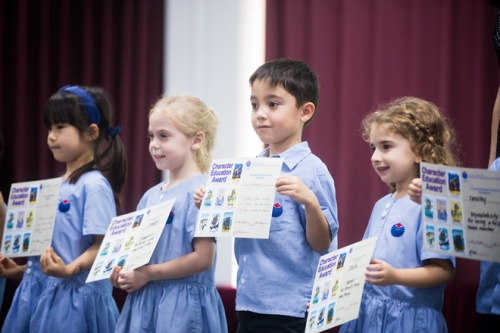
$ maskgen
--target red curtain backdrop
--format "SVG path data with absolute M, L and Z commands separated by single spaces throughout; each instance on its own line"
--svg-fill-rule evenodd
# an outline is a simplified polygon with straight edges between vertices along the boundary
M 316 117 L 304 132 L 304 139 L 308 141 L 312 149 L 328 166 L 336 183 L 340 225 L 339 246 L 345 246 L 361 239 L 368 221 L 373 204 L 388 191 L 373 170 L 370 161 L 371 151 L 360 135 L 360 122 L 365 115 L 379 104 L 400 96 L 413 95 L 432 101 L 441 107 L 458 132 L 462 166 L 486 168 L 488 160 L 492 109 L 498 85 L 498 67 L 493 42 L 493 34 L 497 10 L 485 0 L 426 0 L 267 0 L 266 27 L 266 59 L 290 57 L 306 61 L 318 73 L 321 87 L 319 106 Z M 474 315 L 474 300 L 478 278 L 478 262 L 459 259 L 455 280 L 447 289 L 447 304 L 444 311 L 448 318 L 466 318 L 461 314 Z M 476 320 L 470 317 L 461 324 L 448 319 L 449 332 L 472 331 Z
M 147 117 L 149 109 L 162 92 L 164 9 L 164 0 L 41 0 L 37 1 L 17 0 L 1 0 L 0 5 L 0 64 L 0 83 L 0 130 L 5 142 L 5 153 L 1 160 L 1 188 L 3 195 L 7 198 L 11 183 L 59 176 L 65 166 L 54 160 L 46 144 L 47 131 L 43 124 L 42 114 L 44 105 L 50 96 L 59 88 L 67 84 L 103 86 L 109 94 L 114 105 L 115 123 L 123 126 L 121 136 L 126 146 L 130 173 L 123 194 L 124 206 L 122 210 L 128 212 L 134 210 L 139 199 L 143 192 L 162 178 L 148 154 Z
M 11 183 L 61 176 L 64 166 L 54 160 L 46 144 L 47 131 L 43 125 L 42 112 L 47 99 L 59 88 L 67 84 L 103 86 L 109 94 L 114 105 L 115 123 L 124 126 L 121 133 L 128 155 L 129 175 L 122 195 L 123 201 L 122 213 L 133 211 L 145 190 L 160 181 L 162 175 L 156 169 L 148 152 L 147 130 L 149 109 L 163 91 L 164 0 L 1 0 L 0 5 L 0 132 L 5 142 L 5 151 L 0 161 L 0 190 L 7 199 Z M 0 325 L 9 306 L 15 286 L 7 284 Z

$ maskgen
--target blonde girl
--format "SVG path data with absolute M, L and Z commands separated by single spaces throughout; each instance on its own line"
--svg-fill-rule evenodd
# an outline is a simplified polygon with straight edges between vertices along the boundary
M 157 169 L 168 171 L 168 179 L 151 188 L 144 194 L 137 207 L 138 210 L 175 197 L 175 203 L 156 248 L 148 265 L 132 270 L 121 271 L 117 266 L 110 277 L 112 285 L 128 292 L 127 298 L 118 321 L 116 332 L 185 332 L 214 333 L 227 332 L 225 312 L 214 282 L 216 247 L 215 238 L 194 238 L 195 224 L 198 211 L 193 202 L 193 192 L 206 182 L 206 176 L 211 160 L 211 153 L 214 143 L 218 121 L 216 114 L 197 98 L 188 96 L 165 96 L 156 103 L 149 114 L 149 125 L 148 134 L 150 138 L 149 150 Z

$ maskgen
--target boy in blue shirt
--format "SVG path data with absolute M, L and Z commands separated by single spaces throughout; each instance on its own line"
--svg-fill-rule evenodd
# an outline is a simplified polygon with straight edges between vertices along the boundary
M 313 284 L 320 255 L 337 249 L 338 221 L 334 182 L 325 164 L 311 152 L 307 143 L 302 141 L 302 129 L 311 121 L 316 111 L 319 95 L 319 84 L 316 75 L 308 65 L 300 61 L 289 59 L 278 59 L 266 63 L 257 69 L 250 78 L 251 89 L 252 123 L 257 135 L 268 146 L 258 157 L 280 157 L 284 159 L 281 174 L 276 183 L 277 192 L 270 229 L 269 239 L 235 238 L 235 255 L 238 263 L 236 307 L 239 322 L 238 333 L 262 332 L 304 332 L 306 325 L 306 310 Z

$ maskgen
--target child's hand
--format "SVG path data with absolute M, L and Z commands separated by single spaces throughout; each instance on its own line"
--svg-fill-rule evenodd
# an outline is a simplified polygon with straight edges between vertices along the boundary
M 134 270 L 121 270 L 118 275 L 117 283 L 120 289 L 124 290 L 128 293 L 131 293 L 139 289 L 143 286 L 149 282 L 149 275 L 145 273 L 144 265 Z
M 277 178 L 276 185 L 276 190 L 279 194 L 288 196 L 300 204 L 306 205 L 307 203 L 312 202 L 317 199 L 314 194 L 298 177 L 294 176 L 281 176 Z
M 11 278 L 21 278 L 24 270 L 24 267 L 20 266 L 13 260 L 9 258 L 3 257 L 1 253 L 0 256 L 0 277 Z
M 422 192 L 422 182 L 420 178 L 416 178 L 414 179 L 413 179 L 409 186 L 408 195 L 409 195 L 411 200 L 417 203 L 421 204 Z
M 110 276 L 110 283 L 116 288 L 121 289 L 121 288 L 118 282 L 119 275 L 121 271 L 121 269 L 119 266 L 115 266 L 114 268 L 113 266 L 112 272 Z
M 205 194 L 205 188 L 206 187 L 202 186 L 194 192 L 193 197 L 194 202 L 196 207 L 200 209 L 201 203 Z
M 375 285 L 380 286 L 384 286 L 391 285 L 395 283 L 395 269 L 391 265 L 386 262 L 382 260 L 376 259 L 371 259 L 370 263 L 367 267 L 367 272 L 365 273 L 366 281 Z
M 63 261 L 61 257 L 60 257 L 54 252 L 53 248 L 49 247 L 44 252 L 41 256 L 40 261 L 41 268 L 43 273 L 50 276 L 61 278 L 66 278 L 72 276 L 72 272 L 70 272 L 68 268 Z

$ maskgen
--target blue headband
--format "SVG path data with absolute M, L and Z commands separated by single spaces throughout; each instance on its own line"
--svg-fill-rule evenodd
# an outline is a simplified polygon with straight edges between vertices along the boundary
M 99 110 L 92 95 L 84 89 L 78 86 L 65 85 L 57 91 L 66 91 L 78 96 L 80 104 L 84 107 L 87 112 L 91 124 L 99 125 L 101 117 L 100 116 Z

